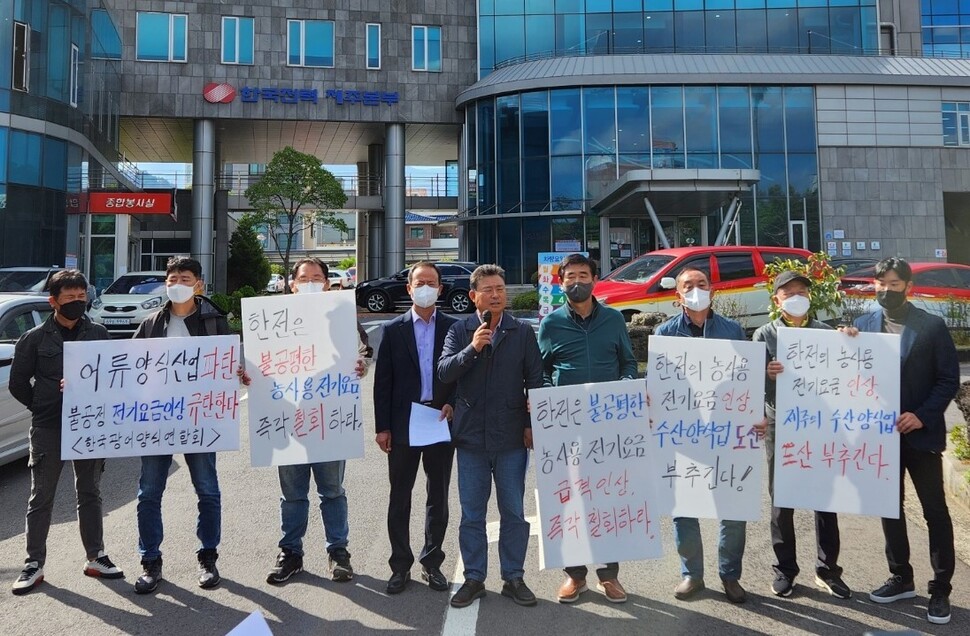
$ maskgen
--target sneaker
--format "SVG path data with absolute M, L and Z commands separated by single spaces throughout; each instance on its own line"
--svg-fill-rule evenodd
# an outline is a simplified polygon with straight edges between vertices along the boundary
M 869 597 L 872 602 L 884 604 L 894 602 L 901 599 L 916 598 L 916 593 L 913 581 L 905 582 L 900 575 L 894 575 L 888 579 L 884 585 L 870 593 Z
M 774 595 L 781 597 L 789 597 L 793 593 L 794 585 L 793 580 L 781 572 L 776 572 L 774 580 L 771 586 L 771 590 Z
M 844 582 L 841 578 L 837 576 L 823 577 L 816 574 L 815 582 L 818 587 L 826 591 L 833 596 L 842 599 L 847 599 L 851 598 L 851 590 Z
M 335 582 L 344 582 L 352 580 L 354 573 L 350 560 L 351 554 L 344 548 L 337 548 L 329 552 L 328 560 L 331 573 L 331 579 Z
M 20 575 L 13 585 L 12 590 L 13 594 L 18 595 L 26 594 L 42 582 L 44 578 L 43 570 L 36 561 L 31 561 L 26 563 Z
M 276 560 L 276 565 L 268 574 L 266 580 L 268 584 L 280 584 L 286 581 L 292 576 L 303 571 L 303 560 L 302 556 L 284 549 L 279 554 Z
M 937 624 L 947 624 L 950 620 L 951 616 L 950 607 L 950 603 L 948 597 L 942 594 L 934 593 L 931 596 L 928 606 L 927 615 L 927 619 L 930 623 Z
M 134 585 L 134 590 L 136 594 L 147 594 L 155 591 L 159 583 L 162 579 L 162 558 L 161 557 L 151 560 L 143 560 L 141 564 L 143 568 L 143 573 L 136 581 Z
M 215 587 L 220 583 L 221 579 L 216 564 L 219 555 L 215 549 L 203 549 L 198 552 L 199 569 L 198 584 L 201 589 L 210 589 Z
M 88 561 L 83 571 L 83 575 L 108 579 L 117 579 L 124 578 L 124 572 L 113 563 L 104 551 L 100 551 L 96 559 Z
M 483 583 L 472 579 L 466 579 L 463 584 L 450 600 L 450 606 L 457 608 L 464 608 L 470 606 L 476 599 L 485 597 L 486 593 Z

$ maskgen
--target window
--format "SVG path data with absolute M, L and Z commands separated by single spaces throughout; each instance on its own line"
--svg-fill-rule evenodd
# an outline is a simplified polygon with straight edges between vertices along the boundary
M 103 9 L 94 9 L 91 13 L 91 25 L 92 33 L 91 54 L 92 58 L 122 59 L 122 43 L 116 27 L 108 12 Z
M 381 65 L 381 24 L 370 23 L 366 25 L 366 68 L 370 70 L 375 69 L 380 69 Z
M 177 14 L 141 12 L 137 14 L 136 31 L 136 59 L 140 61 L 175 62 L 187 62 L 187 15 Z
M 412 26 L 412 69 L 418 71 L 441 72 L 441 27 L 433 26 Z
M 222 64 L 229 64 L 252 65 L 254 53 L 254 19 L 249 17 L 223 17 L 222 24 Z
M 79 50 L 77 44 L 71 44 L 70 74 L 70 92 L 69 97 L 71 106 L 78 107 L 79 89 Z
M 941 268 L 917 273 L 913 276 L 914 286 L 921 287 L 950 288 L 960 288 L 960 283 L 955 279 L 954 270 L 946 268 Z
M 970 145 L 970 103 L 943 102 L 942 107 L 943 139 L 945 146 L 965 146 Z
M 425 229 L 422 227 L 411 227 L 410 230 L 410 238 L 415 239 L 424 239 L 425 235 Z
M 721 282 L 755 277 L 756 275 L 752 258 L 750 254 L 738 254 L 734 255 L 716 255 L 719 273 L 719 278 Z
M 288 20 L 288 52 L 287 65 L 292 66 L 317 67 L 334 67 L 334 22 L 317 20 Z
M 27 92 L 29 89 L 29 58 L 30 30 L 29 25 L 15 21 L 14 26 L 13 76 L 13 80 L 12 85 L 13 89 Z

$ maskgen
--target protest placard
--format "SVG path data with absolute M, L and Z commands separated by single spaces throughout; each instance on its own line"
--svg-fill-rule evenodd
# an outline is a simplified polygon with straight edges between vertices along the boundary
M 652 401 L 652 438 L 657 447 L 659 463 L 653 467 L 652 478 L 658 481 L 661 500 L 673 516 L 738 520 L 760 519 L 762 478 L 764 461 L 761 438 L 753 426 L 764 418 L 765 343 L 715 339 L 651 336 L 648 345 L 647 387 Z
M 265 297 L 242 299 L 246 368 L 253 381 L 249 388 L 248 411 L 250 430 L 251 462 L 253 466 L 287 465 L 339 460 L 364 456 L 364 445 L 359 382 L 354 367 L 359 356 L 354 291 L 336 291 L 323 293 L 291 294 L 279 298 Z
M 213 336 L 185 338 L 157 338 L 105 341 L 65 342 L 61 457 L 65 460 L 239 450 L 239 381 L 236 374 L 240 359 L 238 336 Z
M 779 328 L 777 358 L 785 368 L 777 377 L 776 397 L 774 503 L 779 507 L 850 513 L 899 518 L 899 435 L 895 430 L 900 398 L 900 337 L 892 334 L 860 333 L 854 337 L 834 330 Z
M 656 487 L 651 478 L 648 426 L 649 416 L 643 379 L 536 389 L 529 391 L 536 463 L 541 568 L 549 568 L 661 557 L 659 514 L 656 504 Z

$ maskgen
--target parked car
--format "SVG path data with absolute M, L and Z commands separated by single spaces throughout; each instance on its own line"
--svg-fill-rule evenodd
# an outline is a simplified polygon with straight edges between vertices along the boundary
M 358 305 L 374 313 L 382 313 L 410 307 L 411 301 L 406 289 L 409 268 L 390 276 L 361 282 L 356 289 L 356 300 Z M 442 309 L 455 313 L 466 313 L 472 311 L 474 307 L 468 294 L 470 287 L 470 274 L 478 265 L 470 262 L 449 262 L 435 262 L 441 274 L 442 286 L 437 303 Z
M 28 295 L 0 294 L 0 464 L 8 463 L 26 455 L 28 447 L 28 434 L 31 416 L 30 411 L 11 396 L 9 390 L 9 378 L 15 345 L 20 336 L 46 320 L 52 311 L 46 299 Z
M 51 276 L 64 268 L 56 266 L 50 267 L 14 267 L 0 268 L 0 294 L 25 294 L 48 297 L 49 293 L 49 281 Z M 87 291 L 89 309 L 97 294 L 94 285 L 89 283 Z
M 595 285 L 594 294 L 599 301 L 619 310 L 628 318 L 639 312 L 658 312 L 670 315 L 680 312 L 675 289 L 675 279 L 684 268 L 690 266 L 707 272 L 711 279 L 715 308 L 740 322 L 749 331 L 767 322 L 770 301 L 764 265 L 777 260 L 807 260 L 811 252 L 802 249 L 777 247 L 739 246 L 698 246 L 657 250 L 644 254 L 609 274 Z
M 909 297 L 914 305 L 952 322 L 966 322 L 970 317 L 970 266 L 950 263 L 930 262 L 910 262 L 913 273 L 913 288 Z M 841 280 L 841 288 L 846 293 L 847 305 L 851 307 L 851 314 L 863 313 L 879 308 L 875 298 L 874 277 L 875 265 L 844 276 Z M 952 326 L 970 326 L 965 324 Z
M 142 321 L 167 302 L 165 287 L 166 273 L 162 270 L 125 273 L 111 284 L 92 305 L 89 315 L 93 321 L 104 325 L 113 337 L 131 337 L 135 332 Z
M 330 289 L 349 289 L 354 286 L 351 282 L 345 270 L 335 269 L 328 269 L 329 277 Z
M 879 260 L 874 258 L 850 257 L 835 257 L 830 260 L 830 264 L 835 268 L 843 267 L 846 276 L 850 276 L 860 270 L 874 266 Z
M 357 282 L 357 270 L 356 266 L 352 266 L 347 269 L 346 272 L 349 280 L 352 286 L 356 286 Z
M 280 274 L 271 274 L 271 275 L 266 287 L 266 292 L 271 293 L 280 293 L 283 291 L 284 281 L 284 277 Z

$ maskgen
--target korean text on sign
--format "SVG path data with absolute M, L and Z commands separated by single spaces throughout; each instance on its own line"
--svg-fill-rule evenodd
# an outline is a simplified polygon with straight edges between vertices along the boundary
M 83 342 L 66 342 L 64 348 L 64 402 L 62 414 L 62 456 L 64 460 L 238 450 L 240 407 L 239 383 L 236 372 L 240 362 L 239 338 L 235 336 Z
M 364 452 L 359 381 L 354 370 L 358 354 L 358 338 L 353 291 L 287 295 L 282 298 L 251 298 L 243 300 L 242 310 L 245 333 L 246 367 L 252 379 L 248 400 L 252 465 L 257 466 L 299 464 L 362 457 Z
M 649 341 L 647 385 L 653 403 L 651 441 L 658 446 L 658 460 L 650 477 L 660 482 L 659 495 L 673 516 L 743 520 L 757 520 L 760 516 L 760 499 L 764 458 L 761 437 L 753 427 L 764 418 L 765 343 L 713 339 L 652 336 Z
M 785 370 L 777 376 L 775 467 L 774 497 L 776 506 L 897 518 L 899 513 L 899 436 L 895 429 L 900 397 L 900 339 L 898 335 L 861 333 L 854 337 L 832 330 L 779 328 L 777 358 Z
M 643 380 L 629 380 L 595 384 L 537 389 L 530 391 L 531 414 L 535 450 L 540 528 L 540 561 L 544 568 L 660 557 L 661 553 L 659 515 L 655 500 L 655 485 L 650 481 L 649 417 Z

